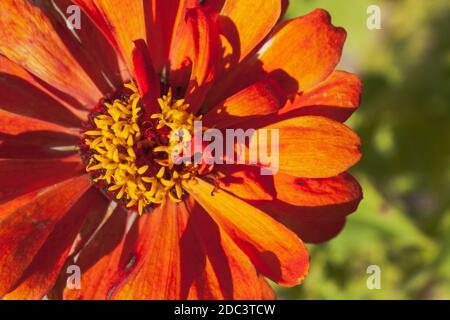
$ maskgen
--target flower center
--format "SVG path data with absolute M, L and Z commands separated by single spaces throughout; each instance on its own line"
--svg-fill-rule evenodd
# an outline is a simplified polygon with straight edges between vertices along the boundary
M 173 98 L 171 90 L 158 101 L 162 112 L 150 115 L 146 114 L 139 92 L 135 84 L 132 82 L 124 85 L 123 92 L 114 99 L 103 100 L 91 113 L 84 132 L 80 149 L 82 158 L 86 166 L 86 171 L 92 176 L 92 181 L 110 197 L 128 208 L 136 208 L 140 214 L 164 203 L 168 197 L 173 201 L 178 202 L 182 201 L 184 192 L 182 188 L 183 180 L 193 179 L 197 172 L 197 167 L 192 164 L 175 164 L 172 160 L 172 154 L 177 151 L 179 140 L 174 137 L 176 132 L 184 130 L 192 134 L 194 127 L 194 121 L 200 119 L 186 111 L 189 106 L 183 99 L 177 100 Z

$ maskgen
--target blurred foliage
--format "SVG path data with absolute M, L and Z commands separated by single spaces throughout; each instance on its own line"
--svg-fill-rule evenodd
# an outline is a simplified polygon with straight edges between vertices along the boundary
M 363 159 L 352 172 L 359 179 L 364 191 L 364 198 L 357 212 L 349 216 L 347 224 L 340 236 L 325 244 L 309 246 L 311 255 L 311 271 L 303 285 L 291 289 L 277 288 L 280 298 L 291 299 L 450 299 L 450 76 L 450 2 L 446 0 L 292 0 L 287 16 L 294 17 L 305 14 L 316 8 L 325 8 L 332 14 L 334 24 L 346 28 L 348 35 L 340 68 L 355 72 L 363 78 L 365 87 L 362 104 L 348 124 L 360 134 L 363 142 Z M 382 30 L 369 30 L 366 26 L 368 5 L 380 5 L 382 17 Z M 381 290 L 369 290 L 366 285 L 368 275 L 365 271 L 369 265 L 378 265 L 381 269 Z

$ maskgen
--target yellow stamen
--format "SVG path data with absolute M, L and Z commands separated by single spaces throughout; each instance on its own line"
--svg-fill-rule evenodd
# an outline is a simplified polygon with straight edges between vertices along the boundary
M 113 192 L 116 199 L 122 201 L 129 208 L 136 207 L 140 215 L 146 208 L 165 203 L 167 197 L 177 203 L 182 201 L 183 193 L 182 185 L 184 180 L 191 179 L 195 174 L 196 167 L 191 165 L 175 170 L 171 157 L 179 141 L 170 135 L 168 145 L 155 146 L 151 151 L 154 155 L 153 162 L 145 164 L 148 158 L 139 151 L 142 146 L 147 144 L 140 127 L 142 121 L 143 107 L 137 86 L 132 82 L 124 85 L 133 92 L 130 96 L 117 99 L 110 103 L 105 102 L 106 113 L 95 116 L 92 121 L 93 128 L 85 132 L 85 143 L 92 152 L 91 156 L 86 167 L 86 171 L 94 175 L 94 182 L 107 181 L 107 191 Z M 193 122 L 199 119 L 186 111 L 189 107 L 184 100 L 174 100 L 170 89 L 168 94 L 158 100 L 162 112 L 151 115 L 151 119 L 155 119 L 157 128 L 169 127 L 173 133 L 181 129 L 193 133 Z M 159 167 L 156 174 L 150 170 L 150 165 Z M 136 165 L 139 159 L 140 166 Z

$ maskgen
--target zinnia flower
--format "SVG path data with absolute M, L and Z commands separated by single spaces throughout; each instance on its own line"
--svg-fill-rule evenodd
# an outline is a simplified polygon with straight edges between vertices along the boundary
M 345 171 L 360 159 L 359 137 L 343 124 L 359 104 L 362 83 L 354 74 L 334 70 L 339 61 L 346 34 L 343 29 L 334 27 L 327 12 L 316 10 L 302 17 L 279 23 L 288 2 L 280 0 L 57 0 L 52 1 L 2 0 L 0 4 L 0 296 L 7 299 L 39 299 L 43 297 L 73 299 L 266 299 L 275 298 L 266 278 L 284 286 L 298 285 L 308 273 L 308 253 L 303 241 L 315 243 L 331 239 L 342 229 L 347 215 L 355 210 L 362 196 L 358 182 Z M 174 149 L 171 133 L 181 128 L 192 134 L 194 121 L 202 119 L 204 128 L 279 129 L 279 173 L 261 176 L 260 165 L 191 163 L 173 164 L 169 156 Z M 76 4 L 83 12 L 80 29 L 69 30 L 66 23 L 66 8 Z M 81 271 L 81 280 L 77 283 L 77 270 Z

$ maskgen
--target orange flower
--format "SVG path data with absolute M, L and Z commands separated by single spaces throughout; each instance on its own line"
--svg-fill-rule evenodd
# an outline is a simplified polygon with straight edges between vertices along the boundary
M 265 277 L 281 285 L 292 286 L 299 284 L 308 272 L 308 253 L 302 241 L 317 243 L 333 238 L 342 228 L 347 215 L 355 210 L 362 196 L 358 182 L 345 171 L 360 159 L 359 137 L 342 123 L 358 107 L 362 84 L 354 74 L 334 70 L 339 61 L 346 34 L 343 29 L 334 27 L 327 12 L 317 10 L 305 16 L 279 23 L 288 1 L 220 0 L 56 0 L 43 3 L 24 0 L 1 0 L 0 5 L 0 287 L 0 297 L 8 299 L 39 299 L 46 295 L 52 298 L 79 299 L 267 299 L 275 297 Z M 180 128 L 193 132 L 192 122 L 201 119 L 205 128 L 279 128 L 279 173 L 262 177 L 259 165 L 201 164 L 173 164 L 169 158 L 174 149 L 171 133 Z M 69 30 L 63 16 L 67 7 L 74 4 L 82 8 L 81 29 Z M 67 273 L 73 265 L 81 271 L 81 286 L 66 286 L 76 274 Z

